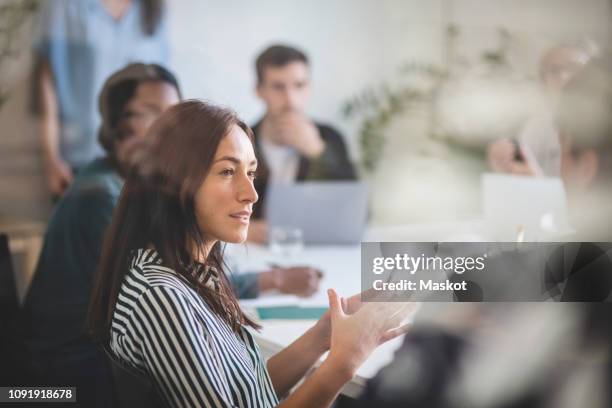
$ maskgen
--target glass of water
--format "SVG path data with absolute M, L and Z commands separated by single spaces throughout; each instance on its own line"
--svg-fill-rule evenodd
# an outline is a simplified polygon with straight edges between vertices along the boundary
M 303 242 L 303 234 L 301 229 L 288 226 L 275 226 L 270 229 L 268 238 L 269 240 L 270 250 L 275 254 L 287 259 L 295 256 L 303 250 L 304 243 Z

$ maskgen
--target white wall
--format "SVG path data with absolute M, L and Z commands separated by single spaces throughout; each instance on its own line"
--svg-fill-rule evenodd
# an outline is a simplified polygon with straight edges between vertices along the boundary
M 181 79 L 187 96 L 207 99 L 234 107 L 249 123 L 255 121 L 264 111 L 254 93 L 255 80 L 254 61 L 259 52 L 272 43 L 282 42 L 292 44 L 306 51 L 312 62 L 313 91 L 310 113 L 318 119 L 333 123 L 349 132 L 350 126 L 341 119 L 340 106 L 346 98 L 392 73 L 400 62 L 413 58 L 436 60 L 440 59 L 439 1 L 384 1 L 350 0 L 326 1 L 318 0 L 301 2 L 277 0 L 247 1 L 231 0 L 222 2 L 178 0 L 171 3 L 172 38 L 174 47 L 173 64 Z

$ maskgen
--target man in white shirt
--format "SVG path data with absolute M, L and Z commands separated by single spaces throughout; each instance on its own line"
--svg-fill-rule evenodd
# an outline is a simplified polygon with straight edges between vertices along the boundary
M 311 180 L 340 180 L 355 179 L 356 175 L 340 133 L 330 126 L 316 122 L 305 114 L 310 94 L 310 72 L 308 59 L 302 51 L 285 45 L 274 45 L 262 52 L 256 60 L 257 82 L 256 94 L 266 104 L 266 114 L 253 127 L 255 138 L 255 149 L 259 160 L 258 175 L 255 184 L 260 200 L 255 204 L 253 217 L 261 220 L 251 222 L 249 239 L 258 242 L 266 241 L 267 227 L 262 219 L 267 183 L 290 183 Z

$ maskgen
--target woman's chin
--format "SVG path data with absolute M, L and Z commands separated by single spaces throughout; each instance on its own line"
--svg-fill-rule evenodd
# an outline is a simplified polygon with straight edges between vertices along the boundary
M 249 232 L 245 229 L 244 231 L 237 231 L 236 233 L 228 234 L 223 240 L 224 242 L 234 244 L 240 244 L 245 242 L 247 238 Z

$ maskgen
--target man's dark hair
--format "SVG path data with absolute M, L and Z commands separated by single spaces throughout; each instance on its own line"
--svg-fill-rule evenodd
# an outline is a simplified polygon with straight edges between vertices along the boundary
M 273 67 L 282 67 L 293 62 L 301 62 L 307 65 L 309 64 L 307 56 L 301 51 L 293 47 L 282 45 L 272 45 L 265 50 L 256 58 L 256 68 L 258 85 L 262 83 L 265 68 L 272 66 Z
M 116 72 L 107 79 L 100 94 L 99 101 L 99 108 L 102 121 L 99 131 L 98 138 L 101 145 L 110 156 L 114 156 L 114 145 L 116 141 L 121 140 L 124 136 L 119 130 L 119 126 L 123 118 L 125 108 L 128 103 L 133 97 L 139 85 L 144 82 L 156 81 L 165 82 L 173 86 L 177 91 L 180 97 L 181 93 L 177 79 L 170 71 L 159 65 L 155 64 L 151 64 L 133 63 Z

